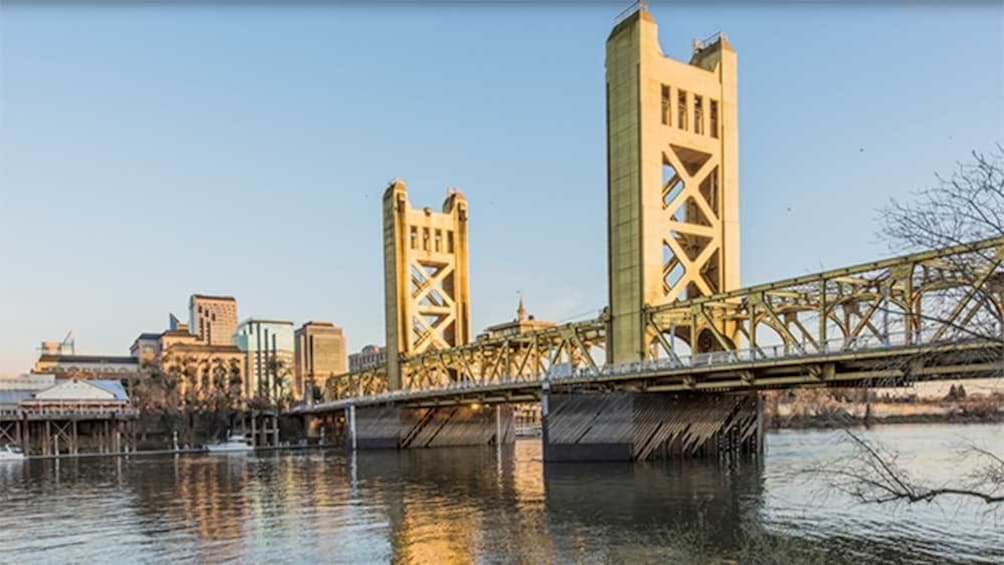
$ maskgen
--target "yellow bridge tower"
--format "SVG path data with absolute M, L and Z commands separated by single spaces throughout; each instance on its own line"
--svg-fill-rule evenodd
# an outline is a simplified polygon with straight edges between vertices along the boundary
M 608 362 L 620 363 L 644 360 L 655 337 L 647 327 L 646 308 L 734 289 L 739 286 L 737 55 L 723 34 L 696 44 L 689 63 L 664 56 L 659 44 L 657 23 L 643 5 L 613 28 L 606 43 L 606 81 L 607 85 L 609 298 Z
M 465 344 L 470 340 L 470 306 L 468 252 L 468 205 L 463 193 L 450 189 L 440 214 L 428 208 L 413 209 L 408 200 L 406 183 L 396 178 L 384 192 L 383 203 L 386 335 L 388 389 L 396 390 L 402 387 L 401 356 L 410 356 L 430 350 L 447 349 Z

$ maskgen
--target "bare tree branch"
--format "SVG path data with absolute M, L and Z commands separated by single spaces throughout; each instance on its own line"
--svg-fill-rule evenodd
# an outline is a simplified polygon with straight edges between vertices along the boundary
M 1004 503 L 1004 462 L 995 454 L 984 449 L 971 446 L 965 451 L 969 456 L 978 457 L 983 463 L 978 472 L 971 475 L 975 480 L 968 486 L 947 485 L 941 486 L 926 485 L 914 479 L 896 464 L 897 456 L 881 445 L 868 441 L 851 431 L 845 430 L 846 436 L 853 450 L 853 455 L 805 471 L 826 477 L 832 487 L 842 491 L 862 502 L 881 504 L 893 502 L 931 502 L 942 496 L 957 496 L 977 499 L 989 504 Z
M 926 357 L 944 354 L 937 349 L 946 343 L 959 344 L 976 341 L 990 345 L 981 352 L 987 356 L 984 360 L 959 358 L 970 363 L 978 361 L 1000 369 L 988 371 L 994 377 L 1004 376 L 1004 257 L 999 245 L 981 246 L 977 243 L 1004 237 L 1004 146 L 999 144 L 988 154 L 973 152 L 972 161 L 958 164 L 950 177 L 936 175 L 936 185 L 914 193 L 908 203 L 893 199 L 878 212 L 882 223 L 879 236 L 897 251 L 963 246 L 973 251 L 954 255 L 942 264 L 925 265 L 922 284 L 933 284 L 938 289 L 915 301 L 911 295 L 890 301 L 888 295 L 880 307 L 886 317 L 892 316 L 916 329 L 929 325 L 937 328 L 936 343 L 931 343 L 928 350 L 889 368 L 907 373 L 913 365 L 924 366 Z M 961 496 L 996 504 L 1004 502 L 1004 457 L 986 448 L 968 444 L 959 449 L 960 458 L 974 465 L 974 470 L 950 484 L 930 485 L 914 479 L 897 465 L 898 454 L 845 430 L 853 452 L 852 456 L 809 471 L 827 476 L 835 487 L 863 502 L 873 503 L 904 502 L 930 502 L 942 496 Z M 885 281 L 873 281 L 876 293 Z

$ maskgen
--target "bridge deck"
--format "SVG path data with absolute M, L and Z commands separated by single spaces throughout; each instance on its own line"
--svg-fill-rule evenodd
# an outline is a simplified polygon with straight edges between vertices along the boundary
M 420 390 L 403 390 L 355 397 L 294 408 L 293 413 L 319 413 L 342 409 L 349 405 L 403 404 L 413 406 L 435 406 L 474 402 L 486 403 L 536 401 L 545 389 L 566 388 L 592 388 L 660 392 L 712 391 L 729 392 L 814 386 L 865 387 L 892 387 L 933 380 L 950 380 L 999 376 L 1004 368 L 1004 349 L 1001 344 L 974 341 L 966 343 L 949 343 L 939 346 L 900 346 L 817 354 L 793 355 L 753 359 L 733 352 L 717 352 L 719 359 L 709 353 L 688 366 L 674 366 L 665 360 L 608 367 L 598 370 L 586 368 L 564 375 L 553 375 L 534 380 L 515 380 L 490 383 L 458 382 L 439 388 Z
M 1004 374 L 1004 237 L 986 240 L 818 273 L 649 308 L 643 313 L 649 342 L 645 361 L 622 364 L 606 363 L 606 317 L 424 353 L 401 359 L 403 390 L 388 392 L 385 366 L 329 378 L 325 388 L 326 403 L 297 408 L 296 412 L 334 411 L 347 404 L 495 402 L 534 399 L 547 387 L 597 387 L 610 390 L 687 391 L 725 391 L 804 386 L 896 386 L 922 380 L 969 378 Z

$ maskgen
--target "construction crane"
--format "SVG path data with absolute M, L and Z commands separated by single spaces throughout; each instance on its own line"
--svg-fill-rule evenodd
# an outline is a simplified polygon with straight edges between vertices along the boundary
M 60 352 L 64 354 L 68 347 L 70 355 L 75 355 L 75 342 L 73 336 L 73 330 L 71 329 L 66 335 L 63 340 L 60 344 Z
M 73 330 L 70 330 L 61 342 L 45 341 L 42 342 L 40 347 L 36 349 L 44 354 L 75 355 L 75 342 L 73 336 Z

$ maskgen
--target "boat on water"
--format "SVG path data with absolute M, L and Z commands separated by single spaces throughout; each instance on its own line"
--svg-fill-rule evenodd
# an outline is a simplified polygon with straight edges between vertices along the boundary
M 25 457 L 21 449 L 16 445 L 6 445 L 0 446 L 0 462 L 11 461 L 22 461 Z
M 232 434 L 224 441 L 211 443 L 206 445 L 207 450 L 212 453 L 228 453 L 249 452 L 255 450 L 249 438 L 242 434 Z

